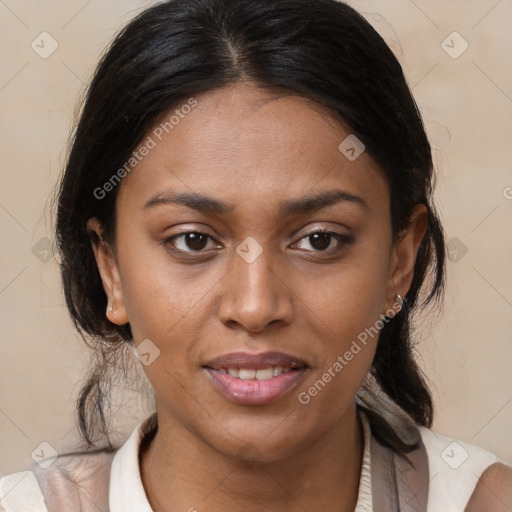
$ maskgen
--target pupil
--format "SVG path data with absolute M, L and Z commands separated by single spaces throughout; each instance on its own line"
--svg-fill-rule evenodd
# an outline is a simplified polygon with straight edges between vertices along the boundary
M 204 248 L 206 239 L 205 235 L 196 233 L 190 233 L 186 235 L 187 239 L 186 240 L 187 246 L 191 249 L 196 250 L 200 250 Z
M 319 250 L 323 250 L 327 249 L 330 243 L 330 237 L 331 235 L 327 233 L 316 233 L 312 235 L 311 234 L 312 241 L 311 239 L 311 244 L 315 249 Z

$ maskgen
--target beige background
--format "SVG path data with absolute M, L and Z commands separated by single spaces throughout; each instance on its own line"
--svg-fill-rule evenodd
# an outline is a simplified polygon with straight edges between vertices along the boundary
M 512 273 L 510 269 L 512 253 L 512 131 L 511 0 L 360 0 L 349 2 L 361 11 L 384 36 L 399 57 L 422 113 L 433 145 L 439 177 L 438 202 L 447 233 L 454 250 L 449 266 L 449 283 L 444 316 L 424 326 L 419 350 L 424 368 L 432 384 L 438 409 L 434 430 L 484 447 L 512 462 Z M 58 448 L 73 445 L 74 402 L 88 354 L 72 327 L 63 304 L 55 260 L 43 261 L 52 235 L 51 219 L 45 218 L 44 209 L 63 164 L 76 101 L 112 34 L 149 2 L 135 1 L 0 0 L 1 65 L 0 76 L 1 139 L 0 198 L 0 324 L 2 329 L 0 367 L 0 474 L 17 471 L 32 463 L 31 454 L 43 440 Z M 43 30 L 51 34 L 59 48 L 45 60 L 31 48 L 31 43 Z M 454 30 L 470 45 L 458 58 L 451 57 L 441 44 Z M 446 41 L 453 56 L 464 47 L 462 39 L 451 35 Z M 145 412 L 136 405 L 123 429 L 128 430 Z

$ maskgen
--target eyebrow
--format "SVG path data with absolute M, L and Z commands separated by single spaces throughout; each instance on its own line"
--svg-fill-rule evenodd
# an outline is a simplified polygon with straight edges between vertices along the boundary
M 282 216 L 289 216 L 295 214 L 301 214 L 314 212 L 341 202 L 351 202 L 367 208 L 367 204 L 363 198 L 340 189 L 333 189 L 335 190 L 326 191 L 316 195 L 306 196 L 302 198 L 282 201 L 279 206 L 279 214 Z M 175 204 L 184 206 L 201 212 L 213 214 L 222 214 L 234 211 L 234 206 L 204 195 L 197 193 L 172 193 L 160 192 L 148 200 L 145 204 L 143 209 L 147 210 L 162 205 L 170 205 Z

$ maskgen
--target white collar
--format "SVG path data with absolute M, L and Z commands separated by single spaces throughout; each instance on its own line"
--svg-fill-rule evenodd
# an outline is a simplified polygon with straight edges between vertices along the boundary
M 133 431 L 128 439 L 117 452 L 112 462 L 110 480 L 109 502 L 110 512 L 152 512 L 142 482 L 139 463 L 139 449 L 142 440 L 154 424 L 156 413 L 140 423 Z M 372 512 L 371 472 L 370 465 L 370 452 L 371 432 L 369 422 L 364 412 L 360 411 L 359 416 L 363 425 L 364 441 L 364 446 L 357 504 L 354 512 Z
M 142 422 L 135 428 L 130 436 L 117 452 L 112 462 L 110 478 L 109 497 L 109 504 L 110 512 L 153 512 L 147 498 L 142 482 L 139 463 L 139 449 L 142 440 L 152 425 L 155 413 Z

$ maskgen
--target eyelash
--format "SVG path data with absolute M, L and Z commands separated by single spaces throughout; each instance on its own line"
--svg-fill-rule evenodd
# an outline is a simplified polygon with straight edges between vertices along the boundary
M 322 250 L 308 250 L 305 252 L 311 252 L 321 254 L 336 252 L 341 250 L 344 246 L 349 244 L 354 241 L 352 236 L 339 233 L 323 229 L 318 229 L 307 234 L 301 237 L 299 241 L 306 239 L 316 234 L 324 234 L 329 235 L 338 241 L 338 247 Z M 163 242 L 166 246 L 173 245 L 173 241 L 190 234 L 193 234 L 205 236 L 211 240 L 215 240 L 207 233 L 200 231 L 191 230 L 174 235 L 164 240 Z M 196 254 L 207 253 L 209 250 L 191 250 L 185 251 L 172 246 L 172 250 L 181 254 Z M 297 241 L 294 245 L 298 243 Z

